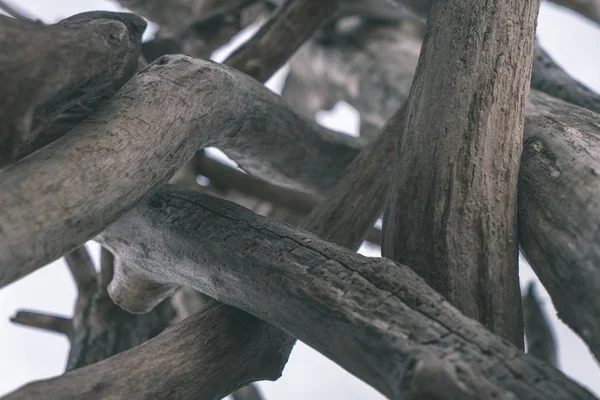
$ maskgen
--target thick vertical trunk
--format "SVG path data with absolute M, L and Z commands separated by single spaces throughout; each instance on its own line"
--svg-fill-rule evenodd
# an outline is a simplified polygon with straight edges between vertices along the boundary
M 399 143 L 398 154 L 384 219 L 383 255 L 408 265 L 465 314 L 484 323 L 488 328 L 522 347 L 523 339 L 520 294 L 518 280 L 518 247 L 516 231 L 517 181 L 524 120 L 524 108 L 530 81 L 535 25 L 539 3 L 535 0 L 483 1 L 434 1 L 429 15 L 427 30 L 409 99 L 406 129 Z

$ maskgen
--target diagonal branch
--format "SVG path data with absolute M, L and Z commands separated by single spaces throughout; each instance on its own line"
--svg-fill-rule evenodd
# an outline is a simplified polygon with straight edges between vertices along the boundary
M 287 0 L 279 7 L 277 11 L 260 29 L 252 39 L 243 45 L 232 54 L 225 63 L 253 77 L 261 82 L 267 81 L 309 37 L 332 15 L 338 0 Z
M 0 223 L 3 227 L 0 237 L 0 287 L 10 283 L 87 241 L 169 178 L 199 147 L 214 146 L 223 149 L 247 171 L 281 185 L 311 192 L 330 187 L 363 145 L 352 138 L 329 131 L 301 118 L 288 109 L 280 98 L 249 77 L 221 65 L 184 56 L 171 56 L 159 59 L 133 78 L 101 109 L 67 134 L 31 156 L 4 169 L 0 175 L 0 186 L 7 189 L 0 192 Z
M 536 294 L 534 282 L 531 282 L 526 293 L 523 297 L 523 304 L 524 324 L 527 347 L 527 353 L 530 354 L 552 366 L 557 367 L 556 352 L 556 344 L 552 330 L 545 314 L 543 311 L 540 300 Z
M 239 206 L 202 195 L 166 187 L 111 226 L 100 240 L 118 254 L 117 268 L 125 264 L 158 281 L 187 284 L 216 298 L 261 317 L 314 347 L 392 399 L 430 395 L 441 399 L 458 398 L 486 399 L 511 395 L 521 399 L 552 398 L 591 399 L 592 395 L 568 380 L 560 372 L 520 352 L 506 341 L 490 333 L 477 323 L 461 315 L 408 268 L 384 259 L 369 259 L 321 240 L 314 236 L 257 216 Z M 208 339 L 198 340 L 201 315 L 196 315 L 144 345 L 103 362 L 55 379 L 31 384 L 6 398 L 36 398 L 34 393 L 45 393 L 58 397 L 84 393 L 92 387 L 103 387 L 97 397 L 109 397 L 114 392 L 126 398 L 133 395 L 159 398 L 176 386 L 182 394 L 201 389 L 187 376 L 199 376 L 200 369 L 189 353 L 200 359 L 196 346 L 182 347 L 187 343 L 201 344 Z M 158 371 L 150 365 L 178 365 L 175 371 L 160 368 L 164 385 L 146 385 Z M 221 357 L 203 366 L 217 373 L 224 352 L 213 352 Z M 441 386 L 427 385 L 435 377 Z M 255 337 L 253 327 L 243 330 Z

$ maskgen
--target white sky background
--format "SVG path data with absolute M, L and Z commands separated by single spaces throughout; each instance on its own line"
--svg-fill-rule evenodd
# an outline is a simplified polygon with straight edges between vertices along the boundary
M 68 340 L 60 335 L 22 327 L 10 323 L 9 318 L 18 309 L 28 309 L 62 315 L 71 315 L 74 306 L 76 291 L 64 262 L 59 260 L 21 280 L 0 290 L 0 396 L 28 382 L 60 374 L 64 371 L 68 349 Z M 381 395 L 304 344 L 299 343 L 294 350 L 282 378 L 274 383 L 261 381 L 260 386 L 267 400 L 286 399 L 325 399 L 329 400 L 356 399 L 382 399 Z M 544 2 L 540 11 L 537 33 L 541 42 L 553 58 L 572 75 L 596 91 L 600 93 L 600 28 L 569 11 Z M 567 374 L 600 396 L 600 369 L 585 346 L 556 316 L 548 295 L 538 283 L 538 292 L 542 297 L 559 343 L 559 367 Z M 10 2 L 30 15 L 49 23 L 80 12 L 92 10 L 122 10 L 110 1 L 92 0 L 56 0 L 52 1 L 34 0 L 14 0 Z M 331 112 L 321 112 L 318 121 L 332 128 L 354 134 L 358 132 L 358 117 L 348 106 L 340 105 Z M 527 263 L 521 259 L 521 281 L 524 288 L 535 277 Z M 273 90 L 278 91 L 282 83 L 283 73 L 268 84 Z M 379 248 L 368 247 L 361 251 L 371 256 L 379 255 Z M 98 246 L 92 243 L 90 248 L 96 262 L 98 257 Z M 221 53 L 214 56 L 220 61 L 225 56 Z

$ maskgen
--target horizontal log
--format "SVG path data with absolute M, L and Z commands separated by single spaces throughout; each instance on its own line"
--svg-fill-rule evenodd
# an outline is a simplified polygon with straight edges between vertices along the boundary
M 163 183 L 200 147 L 213 146 L 221 148 L 248 172 L 281 185 L 313 193 L 331 186 L 363 145 L 357 139 L 329 131 L 294 114 L 279 97 L 252 79 L 230 68 L 185 56 L 167 56 L 156 61 L 134 77 L 105 105 L 66 135 L 32 155 L 0 171 L 0 287 L 20 278 L 87 241 Z
M 0 79 L 3 83 L 0 93 L 4 100 L 0 109 L 0 167 L 26 155 L 59 137 L 81 120 L 104 99 L 108 98 L 132 76 L 135 71 L 140 52 L 141 38 L 147 23 L 135 14 L 100 12 L 90 12 L 76 15 L 49 26 L 37 22 L 16 20 L 0 15 Z M 48 130 L 48 125 L 61 115 L 62 123 Z

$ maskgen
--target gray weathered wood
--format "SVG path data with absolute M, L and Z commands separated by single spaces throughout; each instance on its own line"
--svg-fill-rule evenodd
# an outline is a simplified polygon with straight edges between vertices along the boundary
M 523 301 L 524 328 L 526 337 L 527 353 L 557 368 L 556 349 L 556 344 L 550 323 L 547 318 L 543 310 L 541 302 L 536 293 L 535 285 L 532 281 L 528 287 L 526 293 L 522 296 Z
M 526 149 L 521 160 L 519 192 L 524 194 L 519 199 L 519 238 L 523 252 L 532 254 L 527 258 L 545 286 L 555 288 L 550 291 L 554 304 L 565 311 L 559 313 L 563 320 L 584 338 L 597 356 L 600 348 L 590 343 L 600 336 L 598 306 L 596 282 L 600 281 L 600 271 L 593 265 L 600 265 L 600 257 L 594 256 L 597 245 L 593 238 L 594 229 L 600 222 L 594 199 L 600 198 L 600 177 L 588 172 L 597 168 L 597 149 L 600 136 L 600 116 L 584 109 L 561 102 L 535 90 L 531 90 L 525 113 L 525 143 L 536 137 L 543 143 L 551 143 L 556 149 L 551 154 L 560 154 L 562 158 L 560 183 L 547 172 L 541 173 L 537 170 L 545 158 L 543 151 L 529 162 L 525 159 L 531 151 Z M 400 43 L 404 35 L 402 27 L 386 25 L 371 25 L 365 35 L 349 38 L 345 44 L 339 43 L 334 49 L 313 41 L 303 47 L 292 60 L 290 72 L 313 85 L 291 85 L 294 89 L 284 89 L 283 93 L 294 99 L 295 104 L 313 105 L 323 99 L 330 101 L 330 93 L 335 93 L 373 121 L 384 120 L 392 115 L 387 110 L 399 107 L 406 98 L 406 84 L 394 79 L 370 80 L 364 75 L 358 75 L 354 71 L 370 70 L 381 76 L 407 59 L 412 53 L 396 51 L 374 52 L 372 58 L 362 58 L 352 52 L 352 48 L 382 48 L 386 42 Z M 339 74 L 333 77 L 315 65 L 328 65 Z M 575 202 L 566 203 L 564 199 L 569 199 L 576 193 Z M 562 93 L 575 93 L 576 88 L 561 91 Z M 553 255 L 551 259 L 543 256 L 547 250 Z M 534 213 L 539 217 L 526 219 L 529 213 Z M 548 232 L 547 224 L 556 227 Z M 565 83 L 576 82 L 571 77 Z M 542 242 L 536 243 L 537 237 L 543 238 Z M 578 308 L 571 308 L 567 304 L 575 304 Z M 370 117 L 378 108 L 380 113 Z M 561 87 L 550 83 L 547 87 Z M 557 236 L 556 231 L 565 231 Z M 545 74 L 550 78 L 557 75 Z
M 519 179 L 519 238 L 523 253 L 550 294 L 559 316 L 564 321 L 588 344 L 596 358 L 600 359 L 600 250 L 600 232 L 598 228 L 600 216 L 600 115 L 539 93 L 531 92 L 525 127 L 525 142 Z
M 66 135 L 29 157 L 0 170 L 0 286 L 4 286 L 62 255 L 90 239 L 171 176 L 199 147 L 214 146 L 223 149 L 250 173 L 285 186 L 312 192 L 330 187 L 362 146 L 353 138 L 326 130 L 298 116 L 286 107 L 280 98 L 252 79 L 230 68 L 185 56 L 168 56 L 160 59 L 132 78 L 105 106 Z
M 338 0 L 287 0 L 280 6 L 275 14 L 265 23 L 251 40 L 240 47 L 227 59 L 226 64 L 246 73 L 259 81 L 264 82 L 273 75 L 304 42 L 311 37 L 318 28 L 332 15 Z
M 117 254 L 117 267 L 124 264 L 157 281 L 185 283 L 219 300 L 259 316 L 312 346 L 392 399 L 407 398 L 429 395 L 441 399 L 537 398 L 590 399 L 595 398 L 551 367 L 527 355 L 458 312 L 409 268 L 385 259 L 369 259 L 321 240 L 314 236 L 255 215 L 242 207 L 193 192 L 177 190 L 167 186 L 112 225 L 99 239 Z M 103 362 L 55 379 L 31 384 L 6 398 L 35 398 L 36 392 L 66 397 L 95 387 L 102 388 L 88 398 L 108 398 L 116 394 L 127 398 L 132 395 L 160 398 L 175 387 L 183 400 L 192 389 L 199 390 L 196 379 L 186 379 L 189 375 L 202 378 L 200 365 L 189 359 L 207 339 L 197 335 L 202 326 L 192 318 L 138 348 Z M 160 369 L 162 384 L 148 384 L 153 378 L 146 368 L 157 363 L 175 368 L 180 376 L 175 378 L 171 367 Z M 208 370 L 217 375 L 221 360 L 214 360 Z M 195 338 L 197 343 L 181 352 L 171 351 L 191 342 Z M 247 333 L 255 337 L 253 329 L 245 329 Z
M 281 375 L 281 367 L 288 359 L 289 337 L 282 332 L 271 329 L 269 325 L 235 308 L 214 302 L 201 312 L 172 327 L 157 337 L 131 350 L 119 354 L 104 361 L 74 370 L 50 380 L 30 383 L 3 398 L 4 400 L 71 399 L 98 399 L 107 400 L 147 398 L 152 399 L 187 399 L 220 400 L 236 389 L 240 383 L 251 380 L 278 379 Z M 234 351 L 238 365 L 244 365 L 244 369 L 234 369 L 234 381 L 223 381 L 221 371 L 234 368 L 223 355 Z M 225 329 L 235 332 L 236 336 L 222 336 L 218 334 Z
M 530 82 L 535 26 L 539 2 L 518 0 L 481 2 L 461 0 L 434 3 L 429 14 L 426 33 L 408 103 L 406 129 L 401 137 L 383 220 L 382 255 L 409 265 L 435 289 L 466 315 L 481 322 L 492 331 L 510 340 L 520 347 L 524 345 L 518 272 L 518 240 L 516 230 L 517 185 L 524 119 L 524 108 Z
M 64 134 L 74 123 L 62 124 L 59 129 L 55 128 L 45 132 L 49 124 L 61 114 L 73 115 L 90 108 L 95 108 L 100 101 L 109 97 L 133 75 L 140 51 L 141 37 L 146 25 L 143 19 L 133 14 L 101 12 L 90 12 L 76 15 L 49 26 L 37 22 L 19 21 L 0 14 L 0 79 L 3 83 L 0 90 L 3 100 L 0 110 L 0 167 L 28 154 Z M 38 141 L 30 144 L 39 136 Z M 78 122 L 83 118 L 75 118 Z

